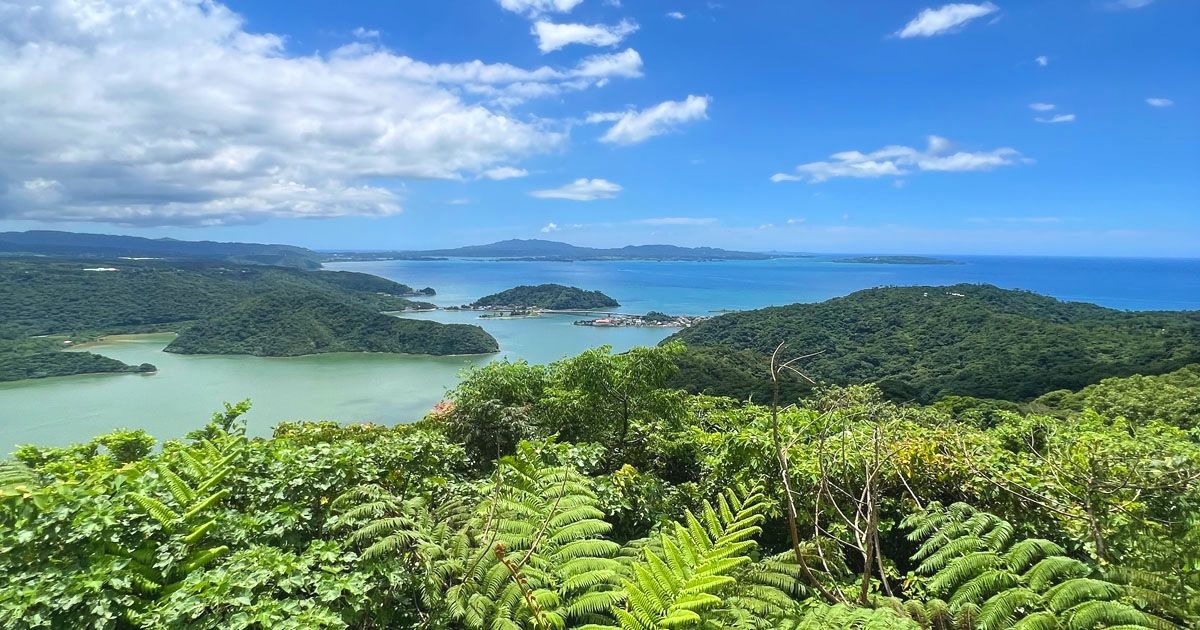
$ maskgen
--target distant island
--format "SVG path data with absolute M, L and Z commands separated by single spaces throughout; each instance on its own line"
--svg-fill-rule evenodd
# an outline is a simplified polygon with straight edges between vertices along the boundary
M 616 300 L 599 291 L 587 291 L 579 288 L 556 284 L 543 284 L 535 286 L 525 285 L 480 298 L 468 306 L 472 308 L 505 309 L 582 310 L 610 308 L 620 306 Z
M 164 351 L 183 354 L 246 354 L 258 356 L 292 356 L 337 352 L 372 352 L 440 355 L 481 354 L 499 351 L 498 341 L 478 326 L 461 324 L 441 324 L 425 320 L 405 319 L 383 314 L 363 306 L 344 302 L 319 293 L 291 294 L 266 294 L 243 302 L 226 312 L 206 319 L 185 328 Z
M 560 242 L 537 239 L 511 239 L 488 244 L 447 249 L 380 252 L 331 252 L 325 255 L 325 261 L 381 260 L 390 259 L 415 260 L 438 260 L 448 258 L 488 258 L 521 261 L 565 261 L 644 260 L 698 261 L 743 260 L 764 260 L 794 256 L 787 254 L 774 254 L 734 251 L 709 247 L 684 247 L 662 244 L 627 246 L 619 248 L 601 248 L 583 247 Z
M 921 256 L 903 255 L 885 255 L 881 256 L 864 256 L 835 259 L 831 262 L 838 263 L 879 264 L 914 265 L 958 265 L 963 263 L 953 260 Z
M 318 269 L 321 265 L 321 255 L 305 248 L 287 245 L 201 241 L 186 241 L 167 238 L 155 239 L 129 236 L 42 230 L 32 230 L 23 232 L 0 232 L 0 254 L 14 255 L 23 254 L 55 257 L 140 260 L 150 259 L 222 261 L 230 263 L 281 266 L 303 269 Z
M 1023 402 L 1051 390 L 1080 388 L 1108 377 L 1163 373 L 1200 361 L 1200 312 L 1126 312 L 1083 303 L 1065 302 L 1026 291 L 1006 290 L 988 285 L 965 284 L 948 286 L 889 287 L 864 290 L 816 304 L 796 304 L 721 315 L 670 336 L 688 345 L 674 383 L 691 391 L 739 397 L 769 397 L 768 359 L 780 342 L 786 342 L 789 355 L 823 352 L 799 366 L 820 382 L 839 384 L 875 383 L 893 400 L 927 403 L 952 394 Z M 807 388 L 799 379 L 790 379 L 796 395 Z
M 496 341 L 480 329 L 389 317 L 381 312 L 434 309 L 434 305 L 408 298 L 435 294 L 432 288 L 419 289 L 369 274 L 260 265 L 237 265 L 221 260 L 152 260 L 55 258 L 49 256 L 0 258 L 0 381 L 91 373 L 153 372 L 153 365 L 132 366 L 86 351 L 61 352 L 68 348 L 105 335 L 129 333 L 180 332 L 199 326 L 194 333 L 182 334 L 172 352 L 218 351 L 257 354 L 296 354 L 306 347 L 320 353 L 339 350 L 443 354 L 490 352 Z M 271 328 L 274 340 L 270 345 L 246 338 L 240 345 L 226 342 L 234 336 L 226 327 L 233 317 L 253 312 L 265 318 L 262 325 Z M 325 310 L 311 309 L 306 316 L 266 318 L 264 300 L 280 300 L 279 311 L 299 300 L 337 304 Z M 381 331 L 385 339 L 378 344 L 363 342 L 364 331 Z M 363 326 L 359 331 L 327 320 L 338 316 Z M 213 331 L 213 338 L 204 338 L 204 331 Z

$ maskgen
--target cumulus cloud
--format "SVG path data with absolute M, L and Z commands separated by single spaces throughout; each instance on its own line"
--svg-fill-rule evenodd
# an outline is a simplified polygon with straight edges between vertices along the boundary
M 1035 58 L 1035 61 L 1039 66 L 1044 67 L 1048 66 L 1049 61 L 1048 56 L 1042 55 Z
M 1037 117 L 1033 120 L 1040 123 L 1050 123 L 1048 124 L 1073 122 L 1077 119 L 1075 114 L 1060 114 L 1050 117 Z
M 550 233 L 554 232 L 559 231 L 559 227 L 555 222 L 550 222 L 543 226 L 540 230 L 541 233 Z
M 1145 100 L 1147 104 L 1153 107 L 1161 108 L 1168 107 L 1174 105 L 1174 101 L 1170 99 L 1164 98 L 1147 98 Z
M 816 183 L 835 178 L 865 178 L 896 177 L 922 171 L 949 172 L 984 171 L 1028 161 L 1017 150 L 1006 147 L 980 152 L 954 151 L 951 141 L 938 136 L 929 136 L 926 149 L 922 150 L 906 146 L 890 145 L 869 153 L 857 151 L 846 151 L 833 154 L 830 160 L 807 163 L 797 166 L 794 173 L 777 173 L 771 177 L 771 182 L 804 181 Z
M 807 220 L 804 218 L 790 218 L 786 220 L 786 225 L 796 225 L 804 223 Z
M 684 13 L 677 11 L 672 11 L 665 14 L 668 18 L 676 20 L 682 20 L 686 18 L 686 16 Z
M 958 3 L 948 4 L 938 8 L 927 8 L 923 10 L 900 30 L 894 34 L 901 38 L 928 37 L 936 36 L 956 31 L 971 21 L 998 11 L 998 7 L 990 2 L 980 4 Z
M 531 191 L 529 194 L 534 197 L 546 199 L 560 199 L 576 201 L 588 201 L 613 198 L 623 189 L 620 185 L 600 178 L 592 179 L 581 178 L 557 188 Z
M 1037 102 L 1039 103 L 1030 103 L 1029 108 L 1035 111 L 1044 112 L 1051 111 L 1056 108 L 1056 104 Z
M 569 13 L 584 0 L 498 0 L 499 5 L 506 10 L 516 13 L 533 17 L 548 13 Z
M 557 24 L 541 19 L 533 25 L 532 32 L 537 37 L 539 50 L 544 53 L 554 51 L 572 44 L 580 44 L 601 47 L 618 45 L 625 37 L 638 30 L 637 24 L 626 19 L 615 25 L 591 25 L 572 23 Z
M 527 170 L 509 166 L 504 166 L 486 170 L 479 174 L 477 178 L 482 179 L 488 179 L 497 181 L 524 177 L 528 175 Z
M 587 123 L 614 122 L 601 138 L 603 142 L 625 145 L 637 144 L 650 138 L 670 132 L 689 122 L 707 119 L 707 109 L 712 100 L 709 96 L 690 95 L 683 101 L 667 101 L 640 111 L 595 113 L 588 116 Z
M 285 51 L 282 36 L 246 32 L 240 17 L 221 4 L 188 0 L 0 0 L 0 217 L 43 220 L 100 221 L 134 224 L 216 224 L 255 221 L 270 217 L 318 217 L 391 214 L 400 211 L 399 180 L 417 178 L 455 179 L 561 146 L 566 135 L 553 124 L 513 117 L 493 105 L 600 85 L 614 78 L 641 76 L 641 57 L 633 50 L 589 56 L 571 68 L 528 68 L 481 62 L 427 64 L 361 39 L 325 55 L 296 56 Z

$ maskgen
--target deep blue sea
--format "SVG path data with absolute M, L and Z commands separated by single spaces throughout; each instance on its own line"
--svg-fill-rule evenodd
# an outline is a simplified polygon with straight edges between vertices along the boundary
M 1113 308 L 1131 310 L 1200 310 L 1200 259 L 1173 259 L 941 256 L 964 264 L 950 265 L 918 265 L 833 263 L 841 255 L 759 261 L 683 262 L 626 261 L 622 262 L 522 262 L 470 260 L 358 262 L 330 264 L 329 268 L 372 273 L 417 287 L 432 286 L 440 292 L 433 301 L 441 305 L 459 304 L 521 284 L 557 283 L 601 290 L 619 300 L 622 312 L 642 313 L 653 309 L 673 314 L 707 314 L 717 309 L 745 309 L 802 302 L 815 302 L 877 286 L 942 285 L 961 283 L 988 283 L 1004 288 L 1029 290 L 1066 300 L 1090 302 Z

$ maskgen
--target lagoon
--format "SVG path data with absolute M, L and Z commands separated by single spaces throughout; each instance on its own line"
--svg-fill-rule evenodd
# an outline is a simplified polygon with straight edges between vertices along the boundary
M 522 319 L 481 319 L 473 312 L 440 311 L 405 315 L 450 323 L 479 323 L 500 341 L 501 354 L 475 357 L 430 357 L 346 353 L 284 358 L 178 355 L 161 352 L 171 337 L 159 335 L 116 338 L 88 349 L 132 364 L 151 362 L 160 368 L 158 374 L 78 376 L 0 384 L 0 455 L 20 444 L 66 445 L 119 427 L 144 428 L 160 440 L 178 437 L 201 425 L 223 402 L 251 398 L 255 406 L 248 416 L 251 433 L 268 436 L 272 426 L 282 420 L 325 419 L 395 423 L 417 420 L 456 383 L 461 370 L 503 357 L 544 363 L 607 343 L 618 351 L 659 341 L 672 331 L 654 328 L 596 328 L 571 325 L 577 317 L 561 315 Z M 443 306 L 462 304 L 515 285 L 554 282 L 604 291 L 621 302 L 620 312 L 643 313 L 653 309 L 673 314 L 712 315 L 714 311 L 823 300 L 873 286 L 984 282 L 1127 310 L 1200 310 L 1200 260 L 939 256 L 964 262 L 960 265 L 835 264 L 830 256 L 759 261 L 689 262 L 618 261 L 592 262 L 519 262 L 468 260 L 331 263 L 328 268 L 372 273 L 418 287 L 433 286 L 439 293 L 432 301 Z

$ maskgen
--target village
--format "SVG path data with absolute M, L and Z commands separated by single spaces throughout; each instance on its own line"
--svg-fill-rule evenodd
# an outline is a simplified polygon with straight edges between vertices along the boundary
M 574 324 L 580 326 L 609 327 L 650 327 L 673 328 L 687 328 L 710 318 L 703 316 L 673 316 L 654 311 L 645 315 L 611 314 L 596 319 L 575 321 Z

